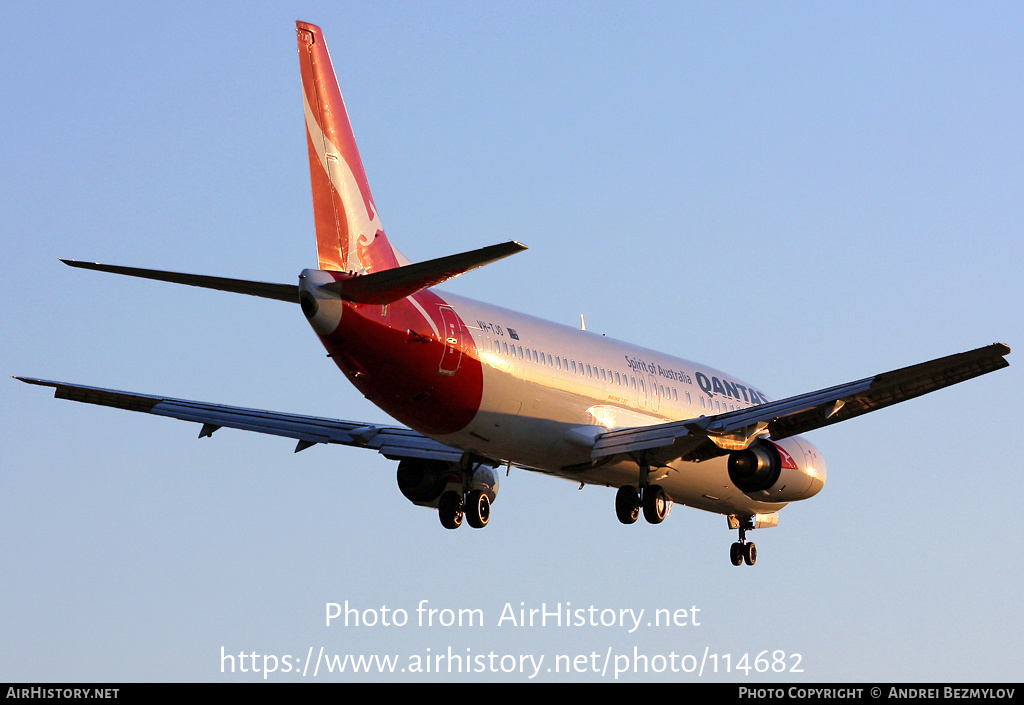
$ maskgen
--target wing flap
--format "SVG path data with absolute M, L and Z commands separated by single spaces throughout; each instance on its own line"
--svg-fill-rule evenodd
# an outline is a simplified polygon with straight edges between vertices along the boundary
M 701 426 L 703 419 L 661 424 L 645 427 L 621 429 L 602 434 L 598 437 L 592 450 L 592 458 L 596 459 L 619 454 L 626 454 L 644 451 L 676 449 L 679 453 L 674 457 L 683 457 L 690 450 L 689 446 L 702 443 L 704 439 Z

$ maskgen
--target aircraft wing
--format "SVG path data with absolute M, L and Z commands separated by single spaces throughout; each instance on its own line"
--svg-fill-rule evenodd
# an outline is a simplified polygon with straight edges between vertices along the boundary
M 202 423 L 199 437 L 210 436 L 222 426 L 297 439 L 295 453 L 318 443 L 331 443 L 374 449 L 389 459 L 418 458 L 457 462 L 463 457 L 463 451 L 436 441 L 405 427 L 381 426 L 357 422 L 237 407 L 106 389 L 24 377 L 15 377 L 23 382 L 55 388 L 55 398 L 107 406 Z
M 778 440 L 836 423 L 922 395 L 1008 366 L 1009 346 L 997 343 L 982 348 L 945 357 L 828 388 L 722 414 L 644 427 L 618 429 L 598 436 L 591 456 L 595 461 L 616 454 L 648 452 L 650 462 L 665 462 L 678 458 L 701 460 L 732 450 L 744 448 L 756 437 L 763 436 Z

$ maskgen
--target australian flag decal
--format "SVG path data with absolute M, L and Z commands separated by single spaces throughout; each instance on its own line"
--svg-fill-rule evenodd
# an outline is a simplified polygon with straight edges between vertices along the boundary
M 519 340 L 519 337 L 515 330 L 511 328 L 505 328 L 508 332 L 510 337 L 515 340 Z

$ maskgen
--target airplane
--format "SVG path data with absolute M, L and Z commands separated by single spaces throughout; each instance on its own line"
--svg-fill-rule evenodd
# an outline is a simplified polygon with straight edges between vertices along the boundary
M 297 304 L 337 367 L 360 392 L 403 426 L 391 426 L 236 407 L 24 377 L 20 381 L 55 388 L 55 397 L 200 423 L 200 439 L 225 426 L 297 440 L 295 453 L 321 443 L 369 448 L 396 462 L 398 490 L 413 504 L 435 509 L 444 528 L 487 526 L 498 489 L 500 469 L 514 466 L 589 485 L 615 487 L 614 510 L 620 523 L 662 523 L 675 503 L 724 515 L 739 538 L 729 547 L 732 565 L 755 565 L 758 551 L 746 532 L 778 525 L 778 512 L 789 503 L 816 496 L 826 482 L 826 466 L 820 451 L 800 435 L 1009 366 L 1010 347 L 998 343 L 804 394 L 773 401 L 757 387 L 711 367 L 588 332 L 436 290 L 439 283 L 527 249 L 512 241 L 413 264 L 392 245 L 381 225 L 321 28 L 301 21 L 296 23 L 319 267 L 303 270 L 291 285 L 65 260 L 72 267 L 244 294 Z

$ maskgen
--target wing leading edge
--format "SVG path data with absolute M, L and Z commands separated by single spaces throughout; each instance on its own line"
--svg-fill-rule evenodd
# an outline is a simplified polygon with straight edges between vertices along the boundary
M 210 436 L 222 426 L 297 439 L 295 453 L 318 443 L 331 443 L 372 449 L 392 460 L 415 458 L 459 462 L 464 454 L 461 450 L 441 443 L 407 428 L 372 424 L 238 407 L 113 390 L 39 379 L 15 377 L 26 383 L 55 388 L 55 398 L 100 405 L 202 423 L 199 437 Z
M 1009 347 L 999 342 L 982 348 L 941 358 L 877 375 L 860 380 L 727 413 L 645 427 L 619 429 L 598 435 L 591 456 L 596 462 L 613 455 L 646 452 L 650 462 L 666 462 L 677 458 L 700 460 L 748 446 L 759 435 L 779 440 L 839 422 L 938 390 L 1008 366 Z

